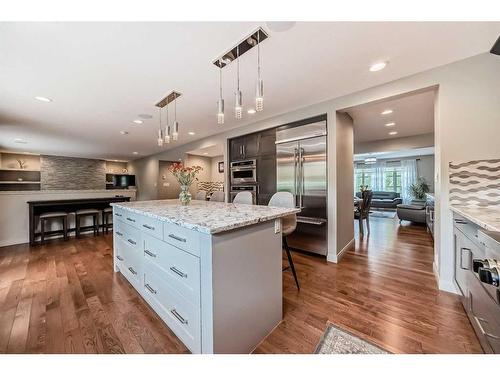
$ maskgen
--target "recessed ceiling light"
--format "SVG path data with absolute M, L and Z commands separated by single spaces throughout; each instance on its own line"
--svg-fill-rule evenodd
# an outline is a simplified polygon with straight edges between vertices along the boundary
M 18 138 L 14 139 L 15 144 L 16 143 L 23 144 L 29 143 L 25 140 L 20 138 Z
M 122 131 L 124 130 L 120 131 L 120 134 L 123 135 L 127 135 L 130 133 L 127 131 Z
M 191 131 L 187 133 L 189 134 L 187 135 L 191 135 L 191 136 L 195 135 L 195 132 Z
M 387 64 L 387 62 L 379 62 L 374 64 L 368 69 L 372 72 L 376 72 L 381 70 L 385 68 Z
M 134 155 L 138 155 L 138 152 L 136 151 L 133 152 Z
M 393 113 L 393 110 L 389 109 L 386 109 L 388 110 L 384 110 L 382 113 L 381 111 L 381 115 L 387 115 Z
M 52 99 L 46 97 L 40 96 L 36 96 L 35 99 L 39 101 L 46 102 L 52 102 Z
M 249 114 L 255 114 L 256 112 L 256 110 L 252 108 L 253 109 L 250 109 L 246 112 Z
M 149 114 L 139 114 L 138 117 L 142 119 L 151 119 L 153 116 Z
M 384 125 L 387 127 L 390 127 L 395 126 L 395 122 L 390 122 Z
M 399 133 L 396 131 L 390 131 L 392 132 L 387 133 L 392 136 L 393 135 L 395 135 Z
M 144 122 L 141 120 L 137 119 L 132 121 L 134 122 L 133 123 L 137 124 L 141 124 Z

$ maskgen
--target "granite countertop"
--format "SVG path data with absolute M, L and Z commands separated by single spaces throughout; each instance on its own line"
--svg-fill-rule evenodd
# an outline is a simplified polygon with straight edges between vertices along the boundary
M 483 207 L 467 206 L 451 205 L 451 210 L 470 220 L 484 229 L 490 231 L 500 232 L 500 206 L 489 206 Z
M 189 229 L 209 234 L 214 234 L 279 218 L 300 212 L 300 209 L 275 207 L 256 205 L 239 204 L 193 200 L 188 206 L 181 206 L 178 199 L 171 199 L 169 200 L 158 200 L 112 203 L 111 205 L 115 207 L 119 207 L 132 212 L 145 215 L 163 221 L 176 224 Z

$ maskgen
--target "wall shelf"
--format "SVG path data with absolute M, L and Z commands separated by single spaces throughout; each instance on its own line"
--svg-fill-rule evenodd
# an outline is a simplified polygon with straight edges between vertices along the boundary
M 40 169 L 29 169 L 11 168 L 0 168 L 0 171 L 4 171 L 21 172 L 40 172 Z
M 0 185 L 3 184 L 39 184 L 42 182 L 38 181 L 1 181 L 0 179 Z

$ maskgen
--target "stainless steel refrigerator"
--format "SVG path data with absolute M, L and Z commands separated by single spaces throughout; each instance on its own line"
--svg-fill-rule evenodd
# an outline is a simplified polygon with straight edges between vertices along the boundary
M 323 255 L 327 255 L 327 157 L 326 120 L 298 126 L 284 126 L 277 129 L 276 137 L 277 167 L 277 191 L 288 191 L 294 195 L 296 207 L 301 208 L 301 212 L 298 216 L 298 223 L 296 231 L 287 239 L 290 247 Z

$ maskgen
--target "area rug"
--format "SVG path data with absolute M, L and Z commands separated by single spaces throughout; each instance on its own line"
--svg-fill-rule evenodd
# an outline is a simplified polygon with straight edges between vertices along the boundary
M 331 324 L 329 324 L 315 350 L 315 354 L 391 354 L 379 347 L 351 334 Z
M 370 211 L 370 216 L 372 217 L 376 217 L 385 218 L 394 219 L 396 215 L 396 212 L 394 211 Z

